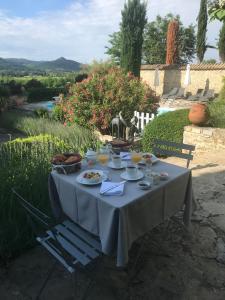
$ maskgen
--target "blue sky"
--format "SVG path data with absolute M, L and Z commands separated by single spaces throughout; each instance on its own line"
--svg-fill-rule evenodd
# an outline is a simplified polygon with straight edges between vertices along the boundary
M 63 56 L 67 58 L 76 60 L 83 63 L 88 63 L 95 59 L 106 59 L 105 50 L 108 40 L 108 35 L 118 30 L 121 19 L 121 13 L 125 0 L 0 0 L 0 57 L 10 57 L 25 58 L 37 60 L 51 60 Z M 193 23 L 195 24 L 201 0 L 148 0 L 148 21 L 154 20 L 157 14 L 163 16 L 169 13 L 180 14 L 182 22 L 186 25 Z M 208 43 L 215 46 L 221 24 L 217 22 L 211 22 L 208 27 Z M 214 50 L 208 50 L 205 58 L 218 58 L 218 53 Z
M 37 15 L 43 12 L 53 11 L 56 10 L 63 9 L 73 2 L 75 2 L 71 0 L 0 0 L 0 8 L 8 12 L 10 16 L 28 17 L 32 17 Z

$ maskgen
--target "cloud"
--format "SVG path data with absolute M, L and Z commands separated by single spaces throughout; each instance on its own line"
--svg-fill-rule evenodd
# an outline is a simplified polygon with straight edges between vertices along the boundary
M 74 2 L 63 10 L 48 12 L 44 12 L 34 17 L 25 18 L 8 15 L 5 11 L 0 11 L 0 57 L 22 57 L 39 60 L 40 59 L 54 59 L 58 57 L 63 56 L 85 63 L 97 59 L 106 58 L 104 54 L 108 39 L 108 35 L 118 29 L 121 18 L 121 10 L 124 4 L 124 0 L 89 0 L 84 3 L 84 1 Z M 166 0 L 150 0 L 148 8 L 148 16 L 149 20 L 153 20 L 157 14 L 164 15 L 170 12 L 181 15 L 181 18 L 185 25 L 195 23 L 199 7 L 198 1 L 194 0 L 185 1 L 177 0 L 170 1 Z M 212 42 L 218 34 L 218 24 L 212 24 L 210 28 L 209 41 Z
M 68 7 L 62 11 L 57 11 L 49 13 L 45 13 L 33 18 L 9 17 L 3 12 L 0 13 L 0 38 L 1 42 L 0 51 L 0 56 L 17 57 L 25 57 L 39 59 L 50 59 L 62 56 L 75 59 L 82 62 L 90 61 L 94 58 L 100 59 L 104 54 L 104 47 L 107 43 L 108 38 L 108 34 L 118 29 L 122 4 L 120 0 L 110 0 L 106 1 L 98 0 L 90 0 L 87 4 L 75 3 Z

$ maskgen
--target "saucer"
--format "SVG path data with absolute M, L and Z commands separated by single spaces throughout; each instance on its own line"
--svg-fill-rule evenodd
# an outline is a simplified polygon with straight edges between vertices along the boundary
M 144 175 L 141 171 L 137 170 L 137 173 L 135 177 L 133 176 L 128 175 L 128 173 L 126 171 L 121 174 L 120 177 L 126 180 L 131 181 L 135 181 L 143 178 L 144 176 Z
M 123 169 L 127 166 L 126 162 L 121 162 L 121 165 L 119 166 L 115 166 L 113 162 L 111 160 L 108 164 L 108 168 L 109 166 L 110 168 L 120 170 L 118 169 Z

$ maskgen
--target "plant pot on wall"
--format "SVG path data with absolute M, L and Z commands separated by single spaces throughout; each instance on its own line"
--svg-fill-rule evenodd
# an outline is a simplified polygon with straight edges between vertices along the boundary
M 207 105 L 201 103 L 197 103 L 192 106 L 189 112 L 189 115 L 188 115 L 190 122 L 194 125 L 201 126 L 205 124 L 206 124 L 209 119 L 209 111 Z

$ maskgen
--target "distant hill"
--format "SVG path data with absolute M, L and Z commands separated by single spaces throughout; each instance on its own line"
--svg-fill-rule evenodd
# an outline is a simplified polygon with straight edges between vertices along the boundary
M 35 72 L 47 72 L 45 73 L 53 72 L 70 72 L 79 71 L 81 68 L 82 64 L 78 62 L 71 60 L 69 60 L 63 57 L 61 57 L 57 59 L 52 61 L 34 61 L 25 59 L 15 58 L 0 58 L 0 73 L 5 73 L 15 72 L 17 73 L 22 72 L 26 72 L 30 73 Z

